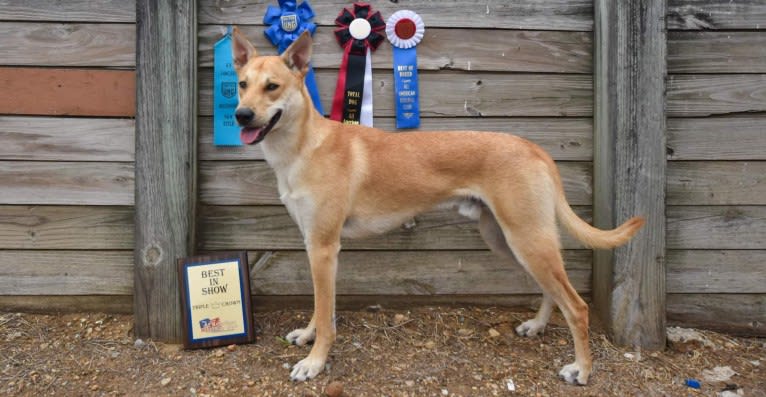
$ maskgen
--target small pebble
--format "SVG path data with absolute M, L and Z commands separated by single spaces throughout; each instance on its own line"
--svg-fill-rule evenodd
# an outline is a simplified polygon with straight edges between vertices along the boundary
M 393 319 L 395 324 L 399 325 L 408 320 L 407 316 L 406 316 L 402 314 L 396 314 Z
M 490 336 L 490 337 L 495 338 L 500 336 L 501 335 L 500 332 L 499 332 L 493 328 L 490 328 L 488 332 Z
M 232 344 L 227 346 L 227 350 L 232 351 L 233 351 L 237 349 L 237 345 L 236 344 Z
M 449 391 L 446 389 L 441 389 L 441 393 L 443 396 L 447 396 L 449 395 Z
M 168 377 L 161 379 L 161 382 L 160 382 L 162 386 L 166 386 L 171 382 L 171 378 L 169 377 Z
M 435 346 L 435 342 L 428 340 L 424 345 L 425 348 L 429 349 L 433 349 Z
M 458 330 L 458 334 L 461 336 L 469 336 L 473 334 L 473 330 L 464 328 L 462 328 Z
M 342 383 L 338 381 L 333 381 L 328 384 L 325 390 L 325 394 L 329 397 L 338 397 L 342 395 L 343 393 L 343 383 Z
M 146 344 L 142 339 L 136 339 L 134 343 L 134 347 L 139 348 L 143 348 Z

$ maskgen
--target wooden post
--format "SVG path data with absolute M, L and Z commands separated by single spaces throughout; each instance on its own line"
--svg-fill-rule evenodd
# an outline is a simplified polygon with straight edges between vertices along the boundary
M 593 305 L 617 344 L 654 349 L 665 346 L 665 174 L 666 166 L 665 111 L 666 33 L 665 22 L 666 0 L 643 0 L 629 1 L 595 0 L 594 81 L 595 96 L 594 135 L 594 224 L 600 228 L 612 228 L 634 215 L 644 216 L 647 224 L 627 246 L 610 251 L 599 251 L 594 254 Z
M 196 56 L 197 52 L 197 28 L 196 1 L 176 0 L 137 0 L 136 5 L 137 35 L 137 90 L 135 174 L 135 254 L 134 308 L 136 336 L 178 343 L 182 340 L 181 316 L 176 266 L 176 258 L 191 255 L 194 245 L 194 231 L 196 192 L 197 94 Z

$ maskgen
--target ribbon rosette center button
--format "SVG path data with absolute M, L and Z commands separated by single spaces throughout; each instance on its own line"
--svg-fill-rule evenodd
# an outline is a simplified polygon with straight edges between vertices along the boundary
M 358 40 L 364 40 L 370 35 L 372 28 L 368 20 L 361 18 L 355 18 L 349 26 L 349 31 L 352 37 Z
M 400 39 L 407 40 L 411 38 L 415 35 L 416 31 L 416 26 L 415 22 L 410 19 L 400 19 L 396 24 L 394 29 L 396 34 Z

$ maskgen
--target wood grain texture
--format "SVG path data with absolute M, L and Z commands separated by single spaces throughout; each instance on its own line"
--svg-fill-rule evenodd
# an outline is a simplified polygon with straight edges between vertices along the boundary
M 51 21 L 116 22 L 131 23 L 135 22 L 135 14 L 136 8 L 134 0 L 71 0 L 61 1 L 39 0 L 0 0 L 0 20 L 20 21 Z
M 751 112 L 766 112 L 766 74 L 731 74 L 729 75 L 670 75 L 668 80 L 667 117 L 693 117 Z
M 668 33 L 668 73 L 766 73 L 766 30 L 761 32 L 681 32 L 677 31 Z
M 0 96 L 0 114 L 38 115 L 108 116 L 123 117 L 132 117 L 135 113 L 135 75 L 133 71 L 114 70 L 1 67 L 0 72 L 0 91 L 5 94 Z
M 29 250 L 42 249 L 95 250 L 133 250 L 134 235 L 133 209 L 129 207 L 46 206 L 13 206 L 1 205 L 0 210 L 0 249 L 25 249 Z
M 0 37 L 4 37 L 0 44 L 0 52 L 4 54 L 0 59 L 0 65 L 57 66 L 82 66 L 135 67 L 135 24 L 91 24 L 12 22 L 0 23 Z
M 667 17 L 668 29 L 689 30 L 725 30 L 748 29 L 766 29 L 766 4 L 761 0 L 668 0 Z
M 7 311 L 14 312 L 43 313 L 79 313 L 86 312 L 132 314 L 133 312 L 132 296 L 126 295 L 44 295 L 40 296 L 10 295 L 0 295 L 0 307 Z
M 194 248 L 196 212 L 197 76 L 197 23 L 196 2 L 177 0 L 138 0 L 136 9 L 137 33 L 137 100 L 136 123 L 136 225 L 134 302 L 135 308 L 135 332 L 137 337 L 150 338 L 171 342 L 182 341 L 181 313 L 178 289 L 176 258 L 190 256 Z
M 209 205 L 282 205 L 277 188 L 276 176 L 270 166 L 264 161 L 245 162 L 241 161 L 207 161 L 199 163 L 200 202 Z M 592 201 L 592 182 L 591 163 L 585 162 L 559 162 L 558 166 L 562 176 L 567 198 L 572 205 L 590 205 Z
M 0 250 L 0 289 L 3 295 L 131 295 L 133 288 L 133 258 L 132 251 L 32 251 Z
M 766 161 L 676 161 L 668 163 L 667 176 L 667 204 L 672 205 L 766 205 Z
M 766 160 L 766 115 L 747 115 L 741 116 L 706 118 L 672 118 L 668 120 L 667 143 L 669 160 Z
M 443 295 L 488 294 L 537 294 L 541 293 L 536 283 L 517 262 L 502 259 L 487 251 L 340 251 L 337 283 L 337 293 L 341 295 Z M 313 290 L 309 265 L 305 251 L 267 251 L 248 254 L 254 264 L 251 269 L 251 288 L 254 295 L 310 295 Z M 587 292 L 590 287 L 591 252 L 586 250 L 566 250 L 564 254 L 569 276 L 578 291 Z
M 133 205 L 134 197 L 134 168 L 132 163 L 122 163 L 58 162 L 0 161 L 0 196 L 0 204 L 52 204 L 75 205 Z
M 667 293 L 757 293 L 766 294 L 766 250 L 669 250 L 667 254 Z
M 419 70 L 499 71 L 510 72 L 590 73 L 592 62 L 592 46 L 590 33 L 582 32 L 522 31 L 501 31 L 489 29 L 432 28 L 428 27 L 421 43 L 417 47 L 417 62 Z M 313 68 L 339 68 L 343 53 L 331 28 L 319 28 L 313 38 L 312 62 Z M 226 27 L 215 25 L 200 26 L 199 34 L 200 48 L 199 57 L 200 67 L 213 67 L 213 45 L 221 36 Z M 257 49 L 259 55 L 276 55 L 276 49 L 263 34 L 264 26 L 240 26 L 240 28 Z M 372 55 L 372 66 L 376 69 L 392 69 L 392 45 L 383 44 Z
M 204 206 L 200 207 L 198 249 L 203 251 L 248 249 L 249 250 L 300 250 L 305 249 L 303 239 L 296 225 L 282 206 Z M 480 236 L 475 222 L 459 215 L 453 211 L 432 211 L 416 217 L 414 227 L 407 228 L 402 227 L 383 235 L 362 239 L 342 239 L 343 249 L 356 250 L 482 250 L 487 248 Z M 562 244 L 566 249 L 574 249 L 583 247 L 563 232 Z M 587 222 L 590 218 L 590 207 L 575 207 L 575 211 Z
M 766 294 L 731 294 L 668 294 L 667 299 L 667 308 L 668 322 L 673 325 L 710 329 L 738 335 L 766 337 Z
M 446 295 L 424 296 L 391 295 L 385 296 L 353 295 L 338 295 L 336 304 L 339 310 L 361 310 L 373 305 L 380 305 L 387 310 L 400 309 L 409 309 L 413 307 L 438 305 L 449 307 L 482 306 L 507 306 L 529 311 L 532 317 L 532 311 L 539 307 L 541 295 L 488 295 L 481 295 Z M 122 295 L 63 296 L 59 295 L 27 296 L 0 295 L 0 307 L 7 311 L 14 312 L 60 313 L 73 312 L 99 312 L 133 314 L 132 296 Z M 313 306 L 313 295 L 293 296 L 259 296 L 252 296 L 255 313 L 278 310 L 310 310 Z M 583 297 L 588 302 L 588 295 Z
M 386 310 L 407 310 L 414 307 L 431 306 L 457 307 L 476 306 L 482 307 L 497 306 L 511 307 L 530 312 L 529 317 L 533 317 L 533 311 L 539 307 L 541 300 L 541 295 L 515 294 L 491 295 L 482 294 L 478 295 L 389 295 L 383 296 L 361 295 L 338 295 L 336 302 L 337 310 L 364 310 L 376 304 Z M 289 309 L 310 311 L 313 307 L 313 295 L 284 296 L 257 295 L 252 297 L 256 313 L 263 311 L 285 310 Z M 588 303 L 589 298 L 586 294 L 583 298 Z
M 593 89 L 591 75 L 551 74 L 462 73 L 454 71 L 432 72 L 425 71 L 419 75 L 421 117 L 532 116 L 590 116 L 592 112 Z M 373 72 L 374 116 L 395 116 L 392 72 Z M 330 109 L 338 72 L 326 69 L 316 71 L 317 82 L 324 109 Z M 200 114 L 208 116 L 212 114 L 212 69 L 201 69 L 199 105 Z
M 130 162 L 134 161 L 135 122 L 131 119 L 80 118 L 29 117 L 8 116 L 0 116 L 0 160 L 86 161 L 99 161 Z
M 420 130 L 426 131 L 437 130 L 463 130 L 467 128 L 480 131 L 508 132 L 528 139 L 541 146 L 556 160 L 591 161 L 593 156 L 592 147 L 593 126 L 590 118 L 469 118 L 422 118 Z M 199 160 L 264 160 L 263 153 L 259 145 L 232 147 L 217 147 L 213 145 L 212 117 L 201 117 L 199 121 Z M 394 132 L 395 118 L 376 117 L 374 121 L 375 127 Z M 400 133 L 412 130 L 399 130 L 395 133 Z
M 372 4 L 374 9 L 380 11 L 385 19 L 400 9 L 409 9 L 419 14 L 425 22 L 427 27 L 454 27 L 555 30 L 570 30 L 591 31 L 593 22 L 592 0 L 541 0 L 532 2 L 517 0 L 490 3 L 473 0 L 452 0 L 440 1 L 437 7 L 434 3 L 409 0 L 401 0 L 396 2 L 376 2 Z M 267 4 L 273 4 L 267 0 L 212 0 L 199 2 L 200 24 L 261 24 Z M 310 3 L 316 14 L 314 22 L 320 25 L 334 25 L 334 20 L 342 8 L 351 6 L 346 0 L 326 0 Z M 466 17 L 470 15 L 477 17 Z
M 763 249 L 766 245 L 766 207 L 762 206 L 668 206 L 667 211 L 667 247 L 674 249 Z
M 595 307 L 617 344 L 661 350 L 665 345 L 665 179 L 666 175 L 665 116 L 666 34 L 664 19 L 667 1 L 617 2 L 610 0 L 596 0 L 594 24 L 594 89 L 595 93 L 594 146 L 594 224 L 601 229 L 610 229 L 638 214 L 646 220 L 644 227 L 628 244 L 610 251 L 598 251 L 594 257 L 593 292 Z

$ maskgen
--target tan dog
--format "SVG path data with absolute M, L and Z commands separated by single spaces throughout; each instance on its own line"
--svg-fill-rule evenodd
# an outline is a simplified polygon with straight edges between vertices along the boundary
M 558 373 L 569 383 L 587 384 L 592 365 L 588 341 L 588 307 L 568 281 L 561 256 L 557 219 L 581 242 L 595 248 L 610 248 L 626 243 L 644 223 L 636 216 L 614 230 L 604 231 L 590 226 L 574 213 L 565 198 L 560 175 L 552 159 L 538 146 L 521 138 L 507 134 L 480 132 L 426 132 L 392 133 L 357 125 L 348 125 L 326 119 L 315 110 L 303 81 L 312 51 L 312 40 L 306 32 L 280 56 L 258 56 L 249 41 L 235 28 L 233 36 L 233 53 L 240 86 L 236 117 L 242 128 L 241 139 L 248 144 L 261 142 L 265 158 L 276 173 L 280 197 L 303 234 L 310 262 L 315 298 L 314 313 L 307 327 L 290 332 L 286 339 L 300 346 L 314 340 L 310 354 L 294 366 L 291 375 L 292 380 L 306 380 L 322 372 L 336 334 L 334 319 L 337 260 L 341 237 L 359 237 L 387 231 L 400 225 L 419 213 L 445 203 L 457 205 L 462 213 L 478 218 L 481 233 L 492 250 L 508 258 L 515 256 L 542 288 L 544 299 L 536 316 L 515 329 L 520 335 L 534 336 L 544 329 L 555 303 L 561 310 L 573 335 L 576 359 Z

